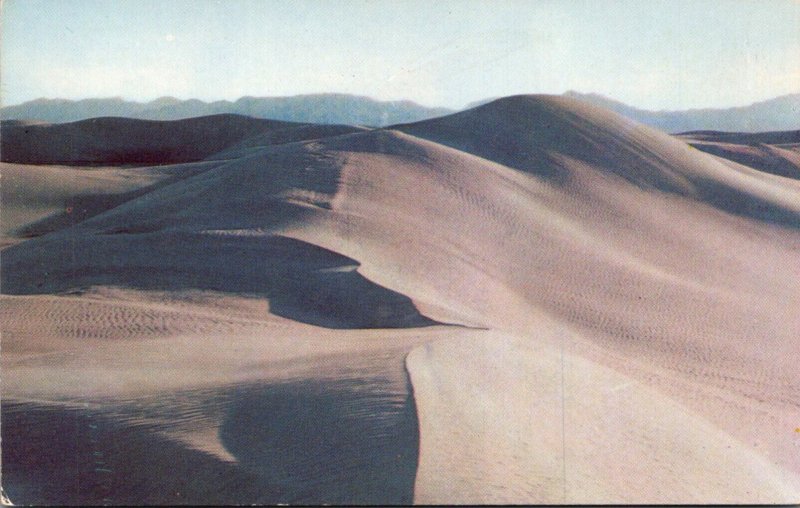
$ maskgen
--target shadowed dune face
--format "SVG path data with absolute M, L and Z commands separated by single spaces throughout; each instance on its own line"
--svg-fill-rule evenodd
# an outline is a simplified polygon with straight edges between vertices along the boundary
M 383 328 L 425 326 L 436 323 L 421 315 L 408 297 L 369 281 L 356 271 L 358 262 L 314 245 L 289 238 L 254 236 L 194 235 L 175 233 L 168 235 L 123 229 L 106 234 L 99 238 L 85 237 L 61 246 L 64 250 L 44 245 L 40 252 L 48 257 L 15 262 L 14 249 L 6 251 L 3 285 L 5 294 L 46 294 L 72 292 L 91 286 L 109 286 L 147 290 L 183 290 L 196 289 L 248 295 L 270 299 L 270 313 L 307 323 L 334 328 Z M 129 247 L 134 241 L 139 250 L 133 253 Z M 71 256 L 72 251 L 83 253 L 79 258 Z
M 148 439 L 150 428 L 129 426 L 126 418 L 160 411 L 162 424 L 197 412 L 208 425 L 179 439 L 184 425 L 178 422 L 166 433 L 181 444 L 202 442 L 204 451 L 251 474 L 272 500 L 387 503 L 407 499 L 413 473 L 416 502 L 480 502 L 719 502 L 735 492 L 747 499 L 785 501 L 800 482 L 800 463 L 792 441 L 800 408 L 800 381 L 794 360 L 800 352 L 800 278 L 800 183 L 692 150 L 685 142 L 566 98 L 511 97 L 460 114 L 388 130 L 347 133 L 323 139 L 266 146 L 256 137 L 236 159 L 145 194 L 69 227 L 3 250 L 2 288 L 13 305 L 73 311 L 69 327 L 54 326 L 56 312 L 10 322 L 11 357 L 2 357 L 15 404 L 63 393 L 49 384 L 47 364 L 77 385 L 102 391 L 104 415 L 120 425 L 113 434 Z M 285 361 L 301 363 L 328 347 L 349 347 L 337 360 L 345 370 L 321 377 L 317 363 L 302 372 L 286 370 Z M 400 355 L 407 357 L 419 414 L 418 471 L 406 452 L 418 445 L 408 427 L 411 388 L 399 381 Z M 122 409 L 127 385 L 164 386 L 156 397 L 176 401 L 176 414 L 152 399 Z M 371 346 L 395 363 L 372 362 L 367 375 L 356 367 Z M 204 305 L 183 301 L 178 313 L 175 294 L 203 289 Z M 200 382 L 218 396 L 174 395 Z M 213 324 L 169 326 L 176 315 Z M 108 321 L 90 295 L 108 295 Z M 98 383 L 112 368 L 125 383 Z M 145 344 L 134 339 L 152 328 L 159 338 Z M 138 315 L 134 328 L 121 326 L 119 316 Z M 95 316 L 85 328 L 73 323 L 82 315 Z M 11 440 L 26 438 L 17 420 Z M 473 327 L 424 326 L 437 323 L 462 323 Z M 47 296 L 88 289 L 84 296 Z
M 664 150 L 649 140 L 655 132 L 618 115 L 567 98 L 551 96 L 518 96 L 498 100 L 471 110 L 432 120 L 392 127 L 398 130 L 456 148 L 505 165 L 560 182 L 568 180 L 569 172 L 556 163 L 551 155 L 564 154 L 612 171 L 637 184 L 677 192 L 690 190 L 686 181 L 673 171 L 661 171 L 663 165 L 653 154 L 653 148 Z
M 98 168 L 51 166 L 40 166 L 0 163 L 0 173 L 4 182 L 0 189 L 0 201 L 2 205 L 2 222 L 0 229 L 2 246 L 69 227 L 161 187 L 210 169 L 224 162 L 214 161 L 154 167 L 156 168 Z
M 187 162 L 200 160 L 246 138 L 274 128 L 285 128 L 292 125 L 286 122 L 276 122 L 235 115 L 217 115 L 192 119 L 162 122 L 119 118 L 99 118 L 63 124 L 25 125 L 2 123 L 2 144 L 0 150 L 4 161 L 31 164 L 71 164 L 76 165 L 107 164 L 159 164 Z
M 15 373 L 4 381 L 2 425 L 4 488 L 13 501 L 40 504 L 176 504 L 372 503 L 406 504 L 411 501 L 418 449 L 417 421 L 402 358 L 412 346 L 442 334 L 442 327 L 422 330 L 370 330 L 357 337 L 350 331 L 324 329 L 264 315 L 233 300 L 217 300 L 211 295 L 181 302 L 135 291 L 112 291 L 103 295 L 59 297 L 10 297 L 0 299 L 4 328 L 3 371 Z M 51 320 L 36 319 L 45 313 Z
M 238 470 L 235 466 L 198 451 L 189 450 L 146 429 L 128 427 L 104 415 L 71 407 L 45 406 L 27 403 L 17 404 L 6 401 L 2 404 L 3 478 L 5 492 L 13 500 L 21 500 L 28 504 L 96 505 L 110 504 L 206 504 L 238 502 L 247 503 L 270 497 L 255 476 Z
M 312 143 L 253 156 L 156 190 L 62 233 L 47 236 L 4 250 L 3 291 L 8 294 L 33 294 L 65 292 L 97 284 L 142 289 L 200 289 L 268 297 L 273 313 L 324 326 L 354 328 L 422 326 L 434 323 L 420 314 L 407 297 L 370 282 L 357 272 L 358 262 L 311 244 L 269 234 L 269 230 L 291 221 L 300 220 L 308 209 L 328 209 L 338 187 L 339 161 L 335 156 L 319 153 Z M 37 254 L 28 253 L 31 246 Z
M 92 505 L 97 504 L 271 504 L 280 503 L 411 504 L 418 449 L 416 414 L 411 396 L 392 386 L 391 379 L 354 379 L 339 381 L 307 381 L 257 385 L 183 393 L 159 401 L 142 400 L 114 404 L 106 401 L 104 410 L 81 408 L 81 404 L 59 405 L 7 402 L 2 403 L 3 475 L 7 496 L 32 504 Z M 201 430 L 211 424 L 230 458 L 224 459 L 196 449 L 169 436 Z
M 797 179 L 800 179 L 800 131 L 773 132 L 753 134 L 743 133 L 730 133 L 707 131 L 683 133 L 678 137 L 697 149 L 728 160 L 775 175 Z
M 342 381 L 324 381 L 280 384 L 242 391 L 236 397 L 228 414 L 220 427 L 220 441 L 245 469 L 256 472 L 283 493 L 279 498 L 281 502 L 296 504 L 316 503 L 379 504 L 408 504 L 412 502 L 418 452 L 418 439 L 416 413 L 411 395 L 392 394 L 388 387 L 376 389 L 376 385 L 389 384 L 389 380 L 354 379 Z M 381 415 L 381 419 L 361 415 Z
M 27 164 L 102 165 L 127 164 L 170 164 L 198 161 L 235 146 L 272 145 L 331 136 L 358 131 L 357 127 L 335 125 L 325 126 L 259 119 L 240 115 L 224 114 L 182 120 L 166 121 L 139 120 L 126 118 L 98 118 L 63 124 L 35 124 L 11 121 L 0 122 L 0 153 L 3 161 Z
M 642 188 L 650 188 L 697 198 L 729 212 L 800 227 L 800 208 L 796 200 L 784 198 L 776 188 L 767 188 L 760 182 L 744 180 L 741 176 L 726 171 L 710 159 L 699 158 L 684 144 L 663 133 L 636 123 L 619 115 L 566 97 L 544 96 L 518 96 L 498 100 L 471 110 L 432 120 L 397 126 L 393 128 L 477 155 L 483 158 L 563 184 L 568 183 L 574 173 L 561 162 L 565 156 L 621 177 Z
M 757 146 L 762 144 L 775 145 L 797 144 L 800 143 L 800 130 L 792 131 L 779 131 L 755 133 L 739 132 L 703 131 L 692 131 L 679 134 L 677 136 L 683 138 L 702 141 L 728 143 L 740 145 Z

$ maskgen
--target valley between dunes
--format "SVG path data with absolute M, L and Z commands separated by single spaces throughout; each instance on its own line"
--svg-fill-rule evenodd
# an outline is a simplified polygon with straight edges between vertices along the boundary
M 328 503 L 366 504 L 453 503 L 794 503 L 800 500 L 800 145 L 795 134 L 750 140 L 714 133 L 691 133 L 674 137 L 569 97 L 516 95 L 445 117 L 381 129 L 272 122 L 225 115 L 142 126 L 139 120 L 102 119 L 102 124 L 4 125 L 2 176 L 2 487 L 13 503 L 103 504 Z

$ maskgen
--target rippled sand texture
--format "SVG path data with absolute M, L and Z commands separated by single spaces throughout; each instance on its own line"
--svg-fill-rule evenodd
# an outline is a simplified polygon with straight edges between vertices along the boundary
M 50 171 L 79 172 L 74 167 L 3 165 L 19 181 L 16 218 L 28 213 L 44 185 L 57 187 L 35 218 L 50 225 L 36 232 L 21 219 L 3 230 L 8 246 L 2 251 L 3 487 L 14 502 L 251 503 L 788 503 L 800 501 L 800 369 L 800 183 L 793 148 L 769 139 L 754 152 L 743 138 L 723 141 L 746 148 L 713 151 L 700 144 L 723 143 L 709 133 L 672 137 L 572 98 L 518 95 L 450 116 L 381 130 L 317 131 L 306 126 L 287 135 L 267 132 L 222 147 L 207 160 L 157 168 L 87 169 L 111 179 L 100 195 L 126 195 L 73 222 L 52 222 L 62 201 L 83 191 L 60 185 Z M 764 164 L 731 155 L 748 151 Z

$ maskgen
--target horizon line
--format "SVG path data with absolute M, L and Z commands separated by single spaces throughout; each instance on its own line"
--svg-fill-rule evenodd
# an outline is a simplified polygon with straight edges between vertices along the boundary
M 147 100 L 140 100 L 128 98 L 122 95 L 75 98 L 57 97 L 40 97 L 13 104 L 0 104 L 0 108 L 16 107 L 39 101 L 60 101 L 75 102 L 97 100 L 114 100 L 145 105 L 164 99 L 173 99 L 180 102 L 197 101 L 207 104 L 225 102 L 233 104 L 243 99 L 280 99 L 319 96 L 343 96 L 367 99 L 381 103 L 410 103 L 430 109 L 443 109 L 451 111 L 459 111 L 470 107 L 474 104 L 489 102 L 503 98 L 524 95 L 544 95 L 561 96 L 569 94 L 576 94 L 599 97 L 611 101 L 642 111 L 655 112 L 683 112 L 703 110 L 720 110 L 746 107 L 786 97 L 800 95 L 800 91 L 783 94 L 760 100 L 756 100 L 748 103 L 723 106 L 708 106 L 679 109 L 650 109 L 634 105 L 598 92 L 586 92 L 570 89 L 560 93 L 515 93 L 507 95 L 493 96 L 468 102 L 459 108 L 440 105 L 432 105 L 424 104 L 412 99 L 381 99 L 370 95 L 344 92 L 314 92 L 285 95 L 243 95 L 235 99 L 218 99 L 208 100 L 195 97 L 183 98 L 172 95 L 163 95 Z

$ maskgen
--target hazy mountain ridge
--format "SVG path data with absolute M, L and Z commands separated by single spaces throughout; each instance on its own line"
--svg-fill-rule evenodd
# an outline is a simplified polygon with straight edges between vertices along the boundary
M 563 95 L 584 101 L 616 112 L 634 120 L 670 133 L 707 130 L 742 132 L 785 131 L 800 129 L 800 93 L 786 95 L 744 106 L 720 109 L 708 108 L 677 111 L 652 111 L 636 108 L 598 94 L 569 91 Z
M 380 101 L 367 97 L 344 94 L 312 94 L 284 97 L 243 97 L 235 101 L 222 101 L 206 102 L 196 99 L 182 100 L 172 97 L 163 97 L 143 103 L 116 98 L 74 100 L 56 99 L 38 99 L 17 105 L 0 108 L 0 117 L 7 119 L 39 120 L 54 123 L 70 122 L 97 117 L 112 116 L 152 120 L 172 120 L 226 113 L 238 114 L 267 119 L 309 123 L 383 126 L 398 123 L 417 121 L 451 113 L 450 109 L 426 107 L 410 101 Z
M 428 107 L 409 101 L 380 101 L 368 97 L 345 94 L 310 94 L 284 97 L 243 97 L 235 101 L 220 101 L 206 102 L 196 99 L 183 100 L 172 97 L 163 97 L 143 103 L 116 98 L 74 100 L 56 99 L 38 99 L 20 104 L 0 108 L 0 119 L 36 120 L 55 123 L 60 123 L 105 116 L 116 116 L 152 120 L 172 120 L 226 113 L 238 114 L 268 119 L 309 123 L 381 126 L 419 121 L 453 113 L 452 108 Z M 745 106 L 720 109 L 708 108 L 677 111 L 651 111 L 637 108 L 598 94 L 569 91 L 563 95 L 614 111 L 634 120 L 670 133 L 705 130 L 745 132 L 783 131 L 800 129 L 800 94 L 791 94 Z M 497 98 L 489 98 L 468 104 L 464 109 L 470 109 L 491 102 Z

